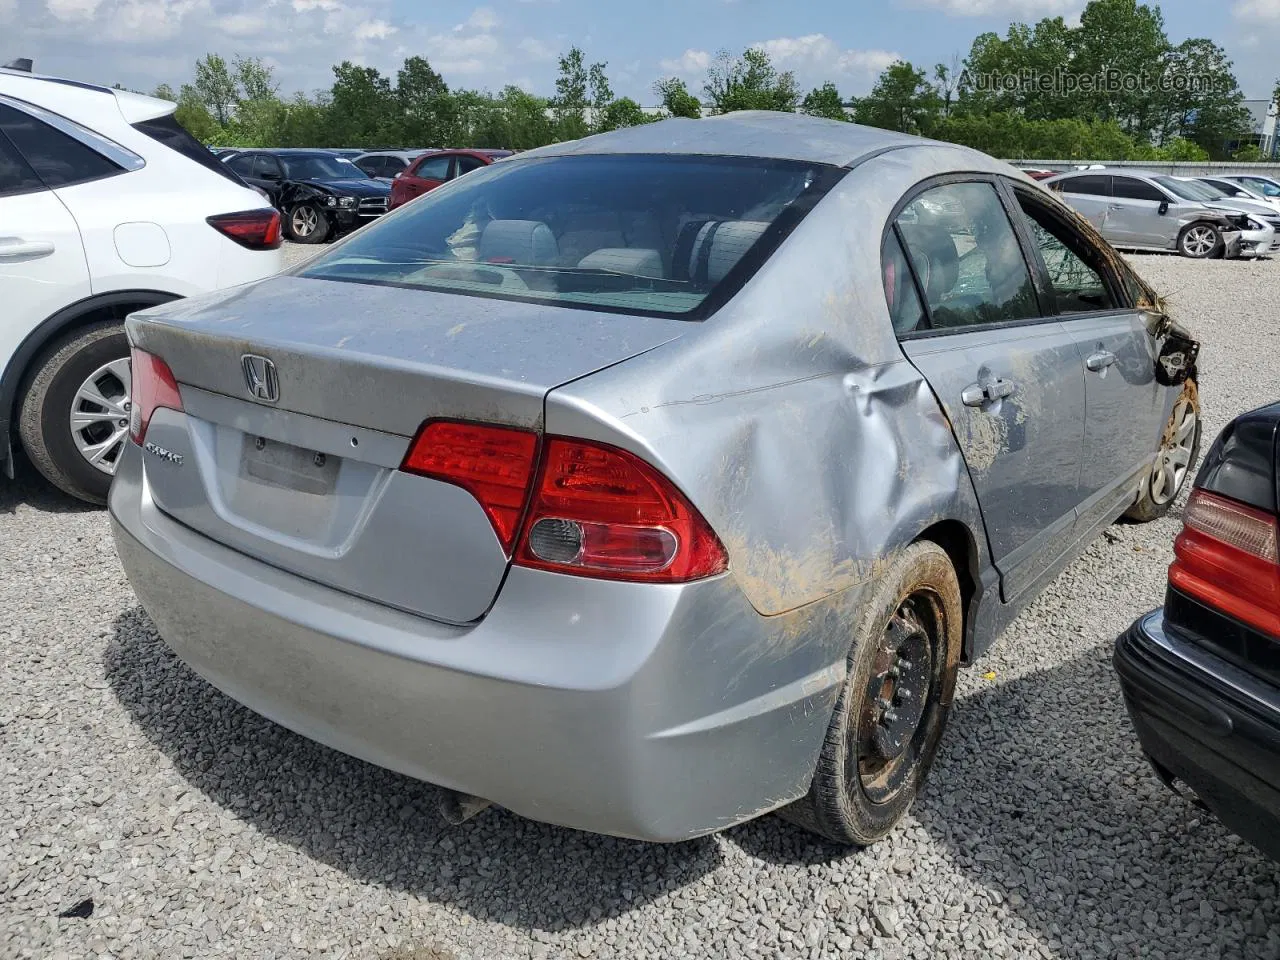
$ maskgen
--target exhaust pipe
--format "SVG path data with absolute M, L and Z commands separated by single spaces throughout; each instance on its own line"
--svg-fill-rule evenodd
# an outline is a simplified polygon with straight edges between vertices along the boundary
M 452 826 L 457 826 L 474 817 L 492 805 L 492 801 L 472 795 L 463 793 L 446 788 L 441 788 L 441 794 L 438 804 L 438 810 L 443 819 Z

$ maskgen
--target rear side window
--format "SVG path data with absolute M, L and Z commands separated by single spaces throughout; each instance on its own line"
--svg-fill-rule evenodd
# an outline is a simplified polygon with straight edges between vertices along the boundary
M 228 164 L 222 162 L 182 126 L 177 120 L 174 114 L 167 115 L 133 124 L 134 129 L 204 167 L 242 186 L 243 182 Z
M 427 158 L 420 161 L 415 172 L 416 176 L 426 179 L 443 180 L 448 179 L 452 157 L 448 156 Z
M 125 172 L 123 168 L 88 146 L 35 117 L 0 103 L 0 132 L 6 134 L 31 167 L 49 188 L 57 188 L 100 179 Z
M 256 155 L 248 154 L 241 154 L 224 163 L 225 165 L 236 174 L 240 176 L 251 176 Z
M 1055 189 L 1068 194 L 1100 196 L 1111 196 L 1110 176 L 1079 176 L 1052 185 Z
M 37 192 L 47 189 L 26 161 L 4 134 L 0 133 L 0 197 Z
M 926 298 L 932 327 L 940 329 L 966 327 L 1027 319 L 1037 316 L 1038 308 L 1030 273 L 1012 225 L 992 183 L 970 182 L 939 186 L 921 193 L 902 211 L 896 224 Z
M 633 314 L 701 319 L 719 306 L 747 280 L 844 171 L 821 164 L 736 157 L 664 155 L 579 155 L 512 161 L 486 166 L 418 199 L 395 215 L 365 227 L 343 244 L 298 270 L 302 276 L 399 286 Z
M 895 231 L 890 231 L 885 241 L 882 257 L 882 272 L 886 298 L 894 332 L 900 336 L 913 332 L 927 325 L 923 308 L 903 249 Z
M 1129 177 L 1113 177 L 1113 195 L 1118 198 L 1132 199 L 1162 203 L 1168 199 L 1158 188 L 1141 180 Z
M 363 173 L 372 178 L 382 176 L 386 168 L 386 160 L 382 157 L 367 157 L 354 161 Z
M 476 158 L 467 156 L 458 156 L 456 162 L 456 171 L 455 176 L 461 176 L 487 165 L 482 161 Z

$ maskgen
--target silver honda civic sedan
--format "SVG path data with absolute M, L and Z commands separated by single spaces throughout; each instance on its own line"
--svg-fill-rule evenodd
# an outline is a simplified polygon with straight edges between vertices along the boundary
M 495 803 L 527 818 L 657 842 L 692 838 L 774 810 L 832 840 L 865 845 L 885 835 L 909 810 L 939 746 L 961 663 L 973 662 L 1055 574 L 1120 514 L 1146 521 L 1166 512 L 1193 464 L 1200 436 L 1194 341 L 1164 313 L 1159 300 L 1085 222 L 1013 168 L 966 149 L 848 124 L 775 113 L 738 113 L 707 120 L 672 120 L 524 153 L 441 187 L 276 279 L 135 314 L 127 321 L 136 387 L 131 436 L 109 499 L 118 551 L 138 596 L 172 650 L 214 685 L 259 713 L 336 749 L 441 786 L 456 815 Z

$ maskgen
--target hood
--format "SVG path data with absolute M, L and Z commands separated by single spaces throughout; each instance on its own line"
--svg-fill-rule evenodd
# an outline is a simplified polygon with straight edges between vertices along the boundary
M 339 195 L 343 195 L 363 197 L 385 197 L 390 193 L 388 184 L 375 179 L 349 178 L 331 180 L 309 179 L 296 181 Z
M 1220 200 L 1204 201 L 1203 204 L 1212 208 L 1228 213 L 1244 213 L 1267 222 L 1277 220 L 1277 211 L 1275 207 L 1261 201 L 1247 200 L 1239 198 L 1225 198 Z

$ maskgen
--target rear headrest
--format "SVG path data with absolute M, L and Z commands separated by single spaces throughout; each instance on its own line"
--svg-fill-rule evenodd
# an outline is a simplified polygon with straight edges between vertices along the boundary
M 738 262 L 771 225 L 767 221 L 693 221 L 685 225 L 676 245 L 673 272 L 678 278 L 713 284 L 719 282 Z
M 486 226 L 480 239 L 478 257 L 481 262 L 505 262 L 534 266 L 553 266 L 558 264 L 559 256 L 558 246 L 554 235 L 548 226 L 540 221 L 518 220 L 493 220 Z
M 657 249 L 626 248 L 603 248 L 594 251 L 581 259 L 578 266 L 585 268 L 602 269 L 640 277 L 662 278 L 664 274 L 661 256 Z

